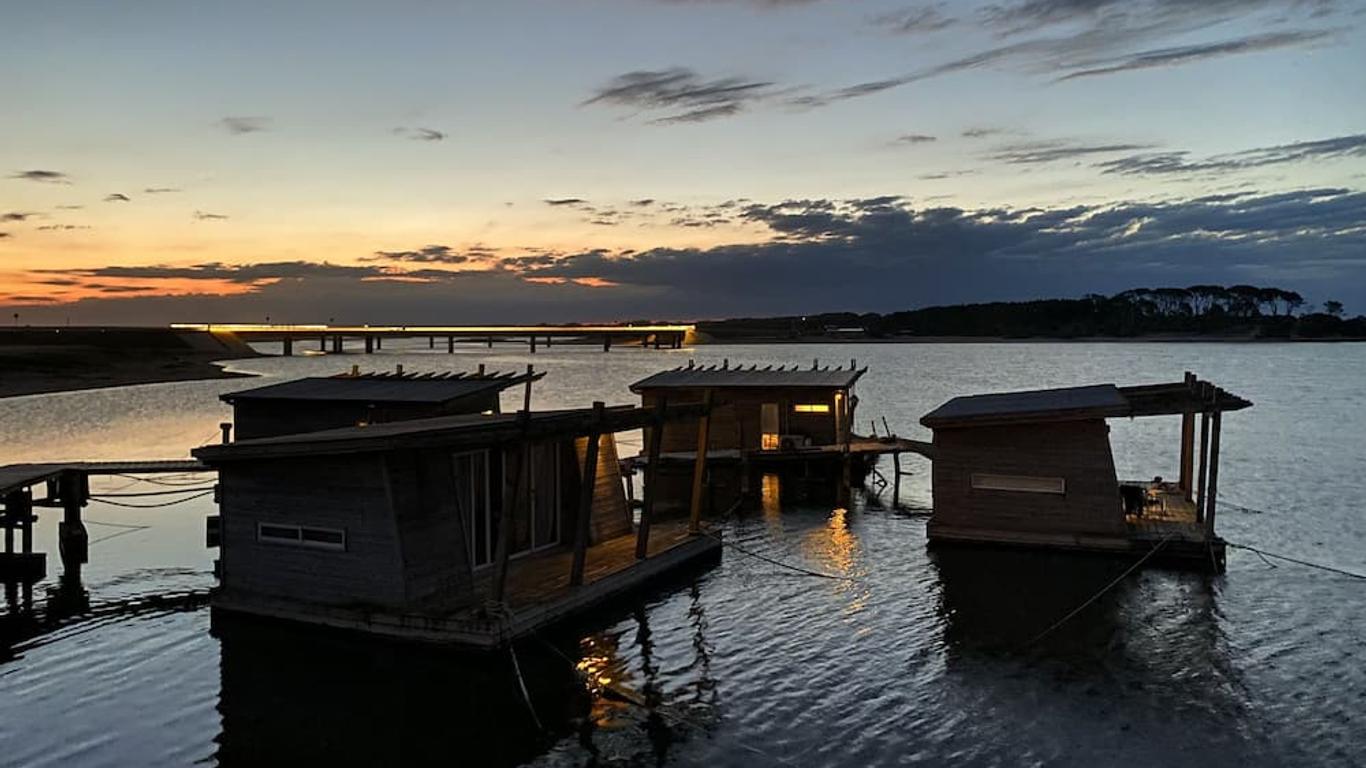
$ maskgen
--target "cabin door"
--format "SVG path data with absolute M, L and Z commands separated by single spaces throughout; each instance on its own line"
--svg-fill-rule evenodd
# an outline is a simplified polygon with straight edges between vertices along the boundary
M 780 446 L 779 405 L 775 403 L 762 403 L 761 408 L 761 450 L 777 450 Z
M 494 544 L 493 535 L 494 528 L 493 509 L 490 500 L 489 471 L 489 455 L 487 451 L 476 451 L 454 455 L 455 501 L 464 530 L 469 562 L 476 568 L 491 563 Z
M 508 553 L 512 556 L 557 545 L 561 539 L 560 524 L 561 497 L 560 446 L 557 442 L 532 445 L 529 450 L 511 449 L 504 453 L 505 470 L 502 503 L 514 505 L 512 511 L 512 527 Z M 496 547 L 499 520 L 495 516 L 493 538 Z M 527 465 L 523 473 L 521 465 L 525 458 Z

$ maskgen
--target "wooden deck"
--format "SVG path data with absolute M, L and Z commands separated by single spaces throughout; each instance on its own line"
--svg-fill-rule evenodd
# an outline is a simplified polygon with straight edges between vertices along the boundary
M 0 466 L 0 496 L 58 478 L 63 472 L 74 471 L 89 475 L 151 474 L 213 471 L 195 459 L 178 459 L 174 460 L 61 462 L 16 464 Z
M 835 458 L 844 456 L 844 445 L 832 444 L 786 449 L 767 450 L 713 449 L 707 451 L 707 462 L 713 463 L 738 462 L 744 460 L 756 462 L 777 462 Z M 934 447 L 932 443 L 904 438 L 877 438 L 856 436 L 848 445 L 848 454 L 853 457 L 872 457 L 900 453 L 913 453 L 933 459 Z M 662 452 L 659 456 L 662 463 L 690 463 L 696 459 L 696 451 Z M 648 464 L 648 456 L 636 455 L 622 460 L 627 470 L 633 467 L 642 467 Z
M 648 558 L 636 560 L 634 531 L 588 548 L 583 586 L 569 587 L 568 580 L 572 555 L 567 549 L 533 554 L 510 561 L 504 605 L 477 604 L 462 610 L 438 614 L 388 612 L 374 609 L 300 604 L 223 591 L 214 597 L 214 608 L 355 630 L 402 639 L 487 650 L 493 649 L 555 623 L 590 610 L 642 588 L 656 580 L 687 567 L 718 559 L 722 545 L 718 534 L 689 535 L 686 521 L 660 521 L 651 526 Z M 476 576 L 476 596 L 489 595 L 492 569 L 482 569 Z
M 1139 514 L 1126 514 L 1125 521 L 1132 535 L 1142 539 L 1161 539 L 1170 537 L 1177 540 L 1192 541 L 1204 541 L 1206 537 L 1204 527 L 1197 517 L 1195 503 L 1186 499 L 1184 494 L 1175 483 L 1165 483 L 1127 482 L 1123 485 L 1147 485 L 1148 502 Z

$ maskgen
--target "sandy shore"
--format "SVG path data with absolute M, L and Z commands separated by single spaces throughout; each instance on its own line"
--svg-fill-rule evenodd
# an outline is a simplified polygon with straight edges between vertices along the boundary
M 0 330 L 0 397 L 4 397 L 150 383 L 237 377 L 244 375 L 226 372 L 216 361 L 254 357 L 259 355 L 236 337 L 194 333 L 174 332 L 168 329 L 19 329 Z

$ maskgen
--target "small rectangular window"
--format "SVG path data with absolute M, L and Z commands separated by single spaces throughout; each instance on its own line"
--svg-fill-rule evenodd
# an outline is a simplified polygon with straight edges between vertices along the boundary
M 808 403 L 804 404 L 794 404 L 793 409 L 795 413 L 828 413 L 832 410 L 829 404 L 821 403 Z
M 971 478 L 972 489 L 983 490 L 1008 491 L 1065 495 L 1065 478 L 972 473 Z
M 333 551 L 346 551 L 346 533 L 344 529 L 324 528 L 308 526 L 270 524 L 260 523 L 258 527 L 258 541 L 284 545 Z

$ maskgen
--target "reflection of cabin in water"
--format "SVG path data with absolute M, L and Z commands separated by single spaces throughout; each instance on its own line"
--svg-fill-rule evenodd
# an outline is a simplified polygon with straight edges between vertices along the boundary
M 1223 570 L 1224 542 L 1214 532 L 1222 413 L 1250 407 L 1252 403 L 1187 374 L 1185 382 L 1129 387 L 1105 385 L 954 398 L 922 418 L 921 423 L 934 430 L 933 492 L 935 509 L 927 528 L 930 541 L 1037 546 L 1144 555 L 1158 546 L 1164 558 L 1180 558 Z M 1181 415 L 1180 455 L 1177 481 L 1118 482 L 1106 418 Z M 1196 468 L 1196 417 L 1200 418 L 1198 472 Z
M 648 524 L 634 525 L 622 487 L 613 434 L 655 422 L 700 415 L 700 407 L 673 407 L 661 412 L 598 405 L 588 410 L 438 417 L 247 440 L 200 448 L 194 455 L 219 471 L 221 492 L 220 586 L 215 608 L 305 621 L 415 639 L 490 647 L 599 603 L 687 563 L 718 554 L 720 543 L 710 536 L 689 533 L 687 524 Z
M 310 377 L 224 394 L 219 398 L 233 406 L 235 432 L 240 440 L 429 417 L 500 412 L 500 394 L 503 390 L 541 378 L 545 373 L 534 373 L 530 368 L 524 373 L 486 373 L 482 364 L 477 372 L 406 374 L 400 372 L 356 373 L 325 377 Z

